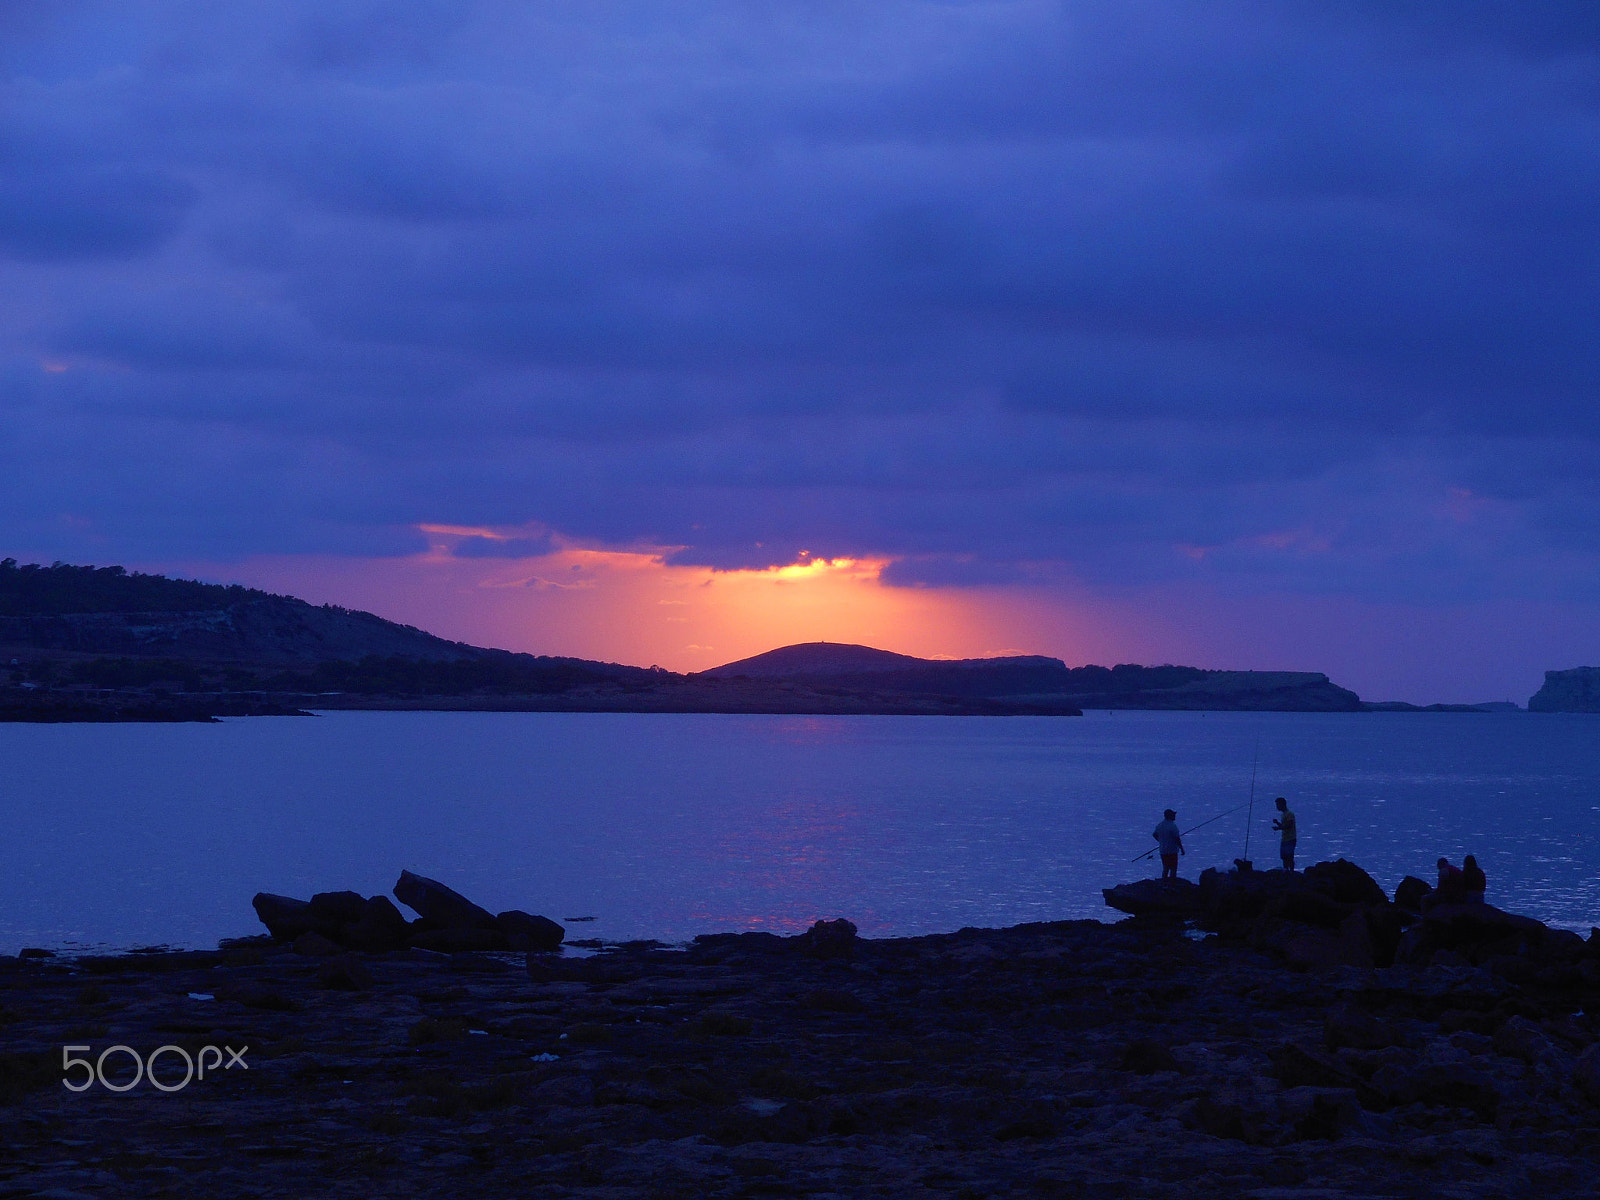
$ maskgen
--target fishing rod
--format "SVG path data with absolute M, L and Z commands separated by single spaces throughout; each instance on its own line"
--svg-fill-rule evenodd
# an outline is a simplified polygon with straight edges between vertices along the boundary
M 1244 852 L 1242 857 L 1245 862 L 1249 862 L 1249 846 L 1251 831 L 1253 824 L 1253 798 L 1256 782 L 1260 738 L 1258 734 L 1255 743 L 1252 760 L 1252 770 L 1248 804 L 1250 812 L 1247 816 L 1247 825 Z
M 1240 805 L 1226 811 L 1181 832 L 1180 836 L 1185 836 L 1216 821 L 1233 814 L 1248 806 Z M 1159 846 L 1149 849 L 1131 861 L 1137 862 L 1159 851 Z

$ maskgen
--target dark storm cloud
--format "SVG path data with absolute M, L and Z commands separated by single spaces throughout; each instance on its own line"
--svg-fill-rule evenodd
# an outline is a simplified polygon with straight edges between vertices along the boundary
M 548 535 L 533 537 L 500 537 L 470 536 L 462 538 L 452 546 L 451 552 L 455 557 L 474 558 L 526 558 L 547 556 L 557 548 Z
M 174 2 L 16 6 L 0 22 L 8 71 L 0 114 L 0 404 L 13 539 L 59 557 L 235 557 L 253 552 L 408 553 L 418 524 L 552 529 L 568 538 L 681 547 L 675 561 L 734 567 L 789 561 L 799 552 L 895 559 L 885 578 L 903 584 L 1128 583 L 1204 578 L 1223 585 L 1417 599 L 1593 590 L 1600 378 L 1600 20 L 1591 4 L 1458 2 L 1348 5 L 1181 0 L 763 5 L 338 3 L 226 6 Z M 460 555 L 542 553 L 549 545 L 480 538 L 456 546 Z

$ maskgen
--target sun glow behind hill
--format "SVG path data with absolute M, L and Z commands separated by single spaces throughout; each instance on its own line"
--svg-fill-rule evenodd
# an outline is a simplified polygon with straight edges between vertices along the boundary
M 1057 656 L 1069 664 L 1178 663 L 1226 670 L 1319 670 L 1369 698 L 1470 703 L 1530 695 L 1540 683 L 1518 664 L 1552 650 L 1582 622 L 1582 611 L 1550 605 L 1531 623 L 1502 605 L 1467 606 L 1450 611 L 1291 595 L 1242 599 L 1222 589 L 1160 583 L 1111 591 L 1069 586 L 897 587 L 880 579 L 887 558 L 812 558 L 763 570 L 722 571 L 671 563 L 675 547 L 612 547 L 584 544 L 548 532 L 427 524 L 428 551 L 402 557 L 260 556 L 233 562 L 169 561 L 127 563 L 128 568 L 249 586 L 369 611 L 451 639 L 518 650 L 696 672 L 802 641 L 852 642 L 923 658 L 976 658 L 1026 654 Z M 1498 646 L 1498 655 L 1480 660 L 1461 657 L 1459 646 L 1480 643 Z
M 896 588 L 878 578 L 887 560 L 813 557 L 763 570 L 718 571 L 669 563 L 670 548 L 611 549 L 555 542 L 546 554 L 506 557 L 457 554 L 462 542 L 512 543 L 508 535 L 461 526 L 424 526 L 432 546 L 426 554 L 398 558 L 260 557 L 235 564 L 162 564 L 161 569 L 221 578 L 366 610 L 457 640 L 510 649 L 698 671 L 795 641 L 848 641 L 883 646 L 920 657 L 983 656 L 1007 652 L 1009 621 L 973 589 Z

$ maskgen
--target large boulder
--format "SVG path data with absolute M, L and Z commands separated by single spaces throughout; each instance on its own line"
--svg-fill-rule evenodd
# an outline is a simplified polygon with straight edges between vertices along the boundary
M 1199 881 L 1200 905 L 1213 928 L 1235 921 L 1251 920 L 1258 916 L 1267 901 L 1277 890 L 1272 880 L 1272 876 L 1282 876 L 1283 872 L 1265 872 L 1232 870 L 1224 872 L 1211 867 L 1202 871 Z
M 1209 867 L 1200 876 L 1200 903 L 1207 927 L 1219 929 L 1234 923 L 1252 921 L 1266 914 L 1335 929 L 1350 911 L 1350 906 L 1340 904 L 1312 886 L 1305 874 L 1277 869 L 1261 871 L 1235 869 L 1224 872 Z
M 1265 915 L 1328 929 L 1338 929 L 1354 910 L 1365 907 L 1388 907 L 1388 897 L 1366 871 L 1345 859 L 1314 864 L 1302 872 L 1206 869 L 1200 876 L 1200 901 L 1208 927 L 1217 928 Z
M 1424 899 L 1432 893 L 1433 889 L 1427 882 L 1415 876 L 1407 875 L 1396 888 L 1393 902 L 1399 907 L 1418 914 L 1422 912 Z
M 1289 886 L 1269 901 L 1262 909 L 1262 915 L 1329 929 L 1338 929 L 1351 914 L 1351 906 L 1334 901 L 1321 892 L 1310 888 Z
M 559 949 L 564 939 L 565 931 L 563 926 L 551 919 L 517 910 L 510 910 L 496 915 L 495 922 L 497 928 L 505 938 L 510 949 L 522 951 L 553 951 Z
M 796 939 L 796 946 L 801 952 L 817 958 L 848 958 L 853 956 L 857 945 L 857 926 L 846 919 L 819 920 L 808 930 Z
M 319 893 L 312 896 L 309 906 L 312 914 L 316 919 L 319 927 L 341 927 L 361 919 L 366 902 L 360 894 L 354 891 L 340 891 Z
M 1386 904 L 1388 899 L 1382 888 L 1365 870 L 1343 858 L 1329 862 L 1319 862 L 1305 869 L 1303 877 L 1312 888 L 1338 903 L 1355 905 Z
M 253 897 L 252 904 L 259 918 L 275 940 L 292 942 L 301 935 L 317 928 L 318 923 L 308 901 L 262 892 Z
M 410 932 L 406 920 L 386 897 L 364 898 L 352 891 L 317 893 L 310 902 L 263 892 L 254 897 L 253 906 L 275 941 L 296 942 L 305 934 L 314 933 L 323 941 L 341 947 L 377 953 L 405 947 Z
M 352 948 L 376 953 L 399 949 L 406 945 L 410 934 L 409 922 L 386 896 L 375 896 L 364 900 L 357 919 L 343 926 L 341 940 Z
M 1545 958 L 1576 963 L 1587 956 L 1587 947 L 1583 938 L 1574 931 L 1562 929 L 1547 929 L 1539 946 L 1540 955 Z
M 496 930 L 495 916 L 438 881 L 403 870 L 392 891 L 399 900 L 416 911 L 428 925 L 436 929 L 465 929 Z
M 1532 918 L 1506 912 L 1484 903 L 1434 905 L 1422 920 L 1411 926 L 1401 938 L 1394 957 L 1396 962 L 1426 966 L 1440 950 L 1455 952 L 1470 961 L 1481 962 L 1503 958 L 1514 959 L 1538 952 L 1548 944 L 1559 945 L 1546 925 Z
M 1439 931 L 1442 944 L 1454 950 L 1481 944 L 1514 941 L 1531 949 L 1545 945 L 1552 931 L 1543 923 L 1533 918 L 1503 911 L 1491 905 L 1480 903 L 1434 906 L 1423 922 Z
M 1201 889 L 1194 883 L 1181 879 L 1145 879 L 1101 890 L 1108 906 L 1136 916 L 1156 915 L 1186 918 L 1196 916 L 1201 912 Z

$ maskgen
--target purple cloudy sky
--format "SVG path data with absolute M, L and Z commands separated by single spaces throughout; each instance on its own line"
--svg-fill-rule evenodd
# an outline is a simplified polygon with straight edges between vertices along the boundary
M 883 581 L 1043 603 L 1056 593 L 1172 622 L 1190 597 L 1214 636 L 1129 639 L 1128 656 L 1309 667 L 1412 699 L 1527 698 L 1546 669 L 1600 660 L 1600 5 L 1537 0 L 9 3 L 0 8 L 0 507 L 7 554 L 90 563 L 310 562 L 416 555 L 425 523 L 531 532 L 459 552 L 541 555 L 551 532 L 573 545 L 678 547 L 671 562 L 758 569 L 812 555 L 888 559 Z M 1392 669 L 1373 622 L 1457 661 Z M 1272 664 L 1237 661 L 1263 621 L 1291 629 Z

